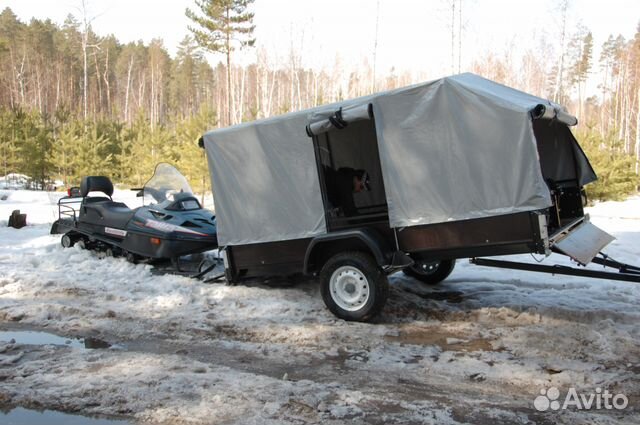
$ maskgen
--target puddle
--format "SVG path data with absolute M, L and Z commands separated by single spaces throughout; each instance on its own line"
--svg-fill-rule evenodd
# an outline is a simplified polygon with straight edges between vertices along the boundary
M 402 326 L 398 336 L 387 335 L 384 340 L 397 343 L 416 345 L 434 345 L 439 347 L 444 351 L 462 351 L 466 352 L 479 351 L 502 351 L 493 349 L 490 340 L 483 338 L 468 339 L 466 338 L 454 338 L 454 336 L 459 336 L 443 330 L 435 330 L 431 328 L 424 328 L 409 326 Z
M 93 349 L 118 348 L 106 342 L 96 338 L 88 337 L 83 339 L 67 338 L 56 335 L 51 333 L 35 331 L 0 331 L 0 341 L 7 342 L 14 340 L 17 344 L 32 345 L 52 345 L 69 346 L 74 348 Z
M 41 411 L 33 410 L 17 407 L 7 412 L 0 410 L 0 423 L 7 425 L 130 425 L 133 423 L 125 420 L 118 420 L 102 418 L 97 418 L 59 412 L 48 410 Z

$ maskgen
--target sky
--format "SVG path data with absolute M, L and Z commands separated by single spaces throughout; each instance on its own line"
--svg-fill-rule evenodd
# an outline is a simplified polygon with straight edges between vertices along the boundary
M 273 62 L 287 63 L 291 47 L 298 51 L 303 65 L 318 68 L 334 66 L 337 58 L 347 68 L 362 64 L 364 60 L 374 64 L 374 46 L 377 38 L 375 61 L 377 71 L 384 75 L 394 68 L 396 72 L 405 70 L 434 78 L 451 73 L 451 0 L 256 0 L 254 5 L 257 46 L 265 48 Z M 557 0 L 462 0 L 462 69 L 468 66 L 473 58 L 487 51 L 521 53 L 527 48 L 535 48 L 540 38 L 557 45 L 561 27 Z M 121 42 L 162 38 L 170 53 L 174 54 L 179 43 L 188 33 L 189 22 L 184 13 L 186 7 L 194 7 L 194 0 L 87 0 L 95 31 L 102 36 L 113 32 Z M 632 37 L 640 20 L 640 0 L 569 0 L 568 29 L 573 30 L 578 21 L 592 31 L 594 38 L 594 60 L 598 58 L 600 46 L 610 34 Z M 69 13 L 80 15 L 80 0 L 0 0 L 0 8 L 9 7 L 25 22 L 33 18 L 49 18 L 61 24 Z M 236 58 L 239 63 L 254 60 L 257 49 Z

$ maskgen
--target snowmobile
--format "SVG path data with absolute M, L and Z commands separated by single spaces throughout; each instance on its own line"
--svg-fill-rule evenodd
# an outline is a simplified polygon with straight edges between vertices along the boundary
M 143 188 L 134 189 L 143 200 L 143 206 L 133 209 L 121 202 L 115 202 L 112 198 L 114 190 L 112 182 L 106 176 L 88 176 L 83 178 L 80 187 L 69 189 L 68 195 L 58 200 L 58 219 L 52 225 L 51 234 L 62 234 L 61 245 L 66 248 L 79 244 L 86 248 L 104 252 L 110 256 L 124 256 L 132 262 L 148 262 L 169 259 L 180 272 L 180 257 L 217 249 L 216 217 L 211 211 L 204 209 L 193 193 L 185 177 L 174 166 L 160 162 L 156 167 L 153 175 Z M 152 202 L 144 206 L 146 198 L 151 198 Z

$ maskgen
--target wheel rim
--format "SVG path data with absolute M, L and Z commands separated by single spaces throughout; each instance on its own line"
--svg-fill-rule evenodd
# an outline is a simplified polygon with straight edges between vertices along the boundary
M 425 276 L 433 274 L 437 271 L 440 265 L 440 261 L 421 261 L 423 262 L 418 262 L 411 266 L 414 271 L 420 274 Z
M 71 245 L 71 238 L 66 234 L 62 236 L 62 238 L 61 242 L 63 247 L 65 248 L 69 248 Z
M 367 302 L 370 296 L 370 289 L 368 281 L 365 275 L 358 269 L 352 266 L 342 266 L 335 270 L 331 276 L 330 281 L 330 291 L 333 301 L 341 308 L 348 311 L 356 311 L 362 308 Z

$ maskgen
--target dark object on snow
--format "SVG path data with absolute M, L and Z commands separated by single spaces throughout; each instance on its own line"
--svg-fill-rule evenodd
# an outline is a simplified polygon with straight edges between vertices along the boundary
M 1 195 L 0 196 L 0 200 L 4 201 L 8 199 L 8 195 L 7 194 L 3 194 Z
M 84 337 L 84 342 L 85 348 L 90 349 L 103 349 L 110 348 L 111 344 L 107 342 L 97 338 L 91 337 L 86 337 L 85 339 Z
M 171 165 L 161 162 L 156 168 L 154 174 L 142 189 L 132 189 L 154 198 L 155 202 L 132 210 L 123 203 L 113 201 L 112 197 L 114 190 L 111 181 L 105 176 L 89 176 L 83 178 L 79 191 L 74 191 L 59 200 L 59 219 L 52 224 L 51 234 L 62 234 L 61 242 L 64 248 L 78 244 L 84 247 L 102 251 L 108 256 L 122 256 L 135 263 L 162 259 L 171 260 L 179 272 L 179 257 L 215 249 L 217 245 L 216 219 L 213 213 L 203 208 L 195 197 L 185 177 Z
M 14 210 L 9 218 L 8 227 L 12 227 L 18 229 L 19 229 L 26 226 L 27 225 L 26 220 L 27 216 L 26 214 L 22 214 L 21 215 L 20 210 Z
M 70 197 L 80 197 L 82 196 L 80 187 L 70 187 L 67 191 L 67 196 Z

